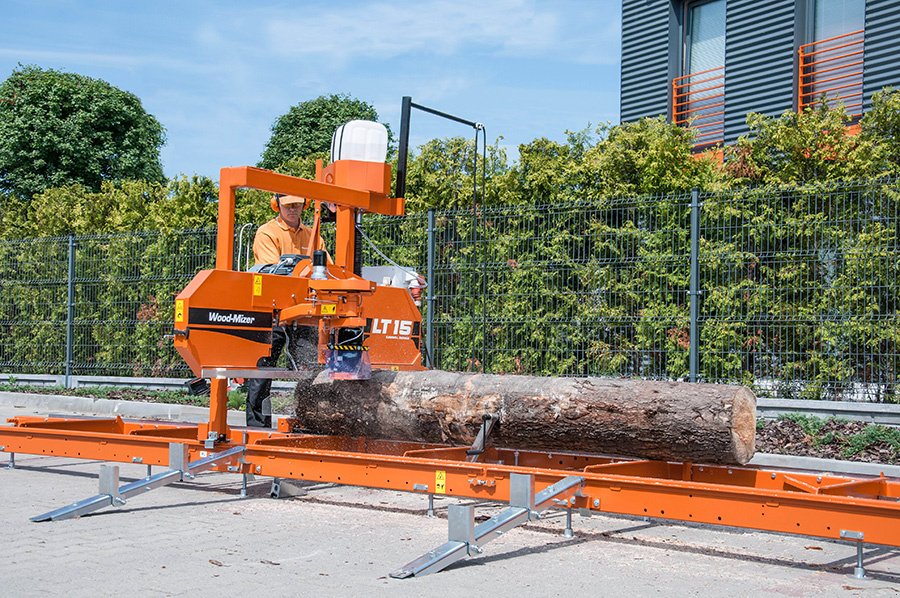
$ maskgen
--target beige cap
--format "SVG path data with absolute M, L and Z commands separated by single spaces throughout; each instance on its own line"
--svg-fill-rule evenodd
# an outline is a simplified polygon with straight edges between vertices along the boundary
M 303 198 L 298 196 L 288 195 L 281 195 L 279 200 L 282 205 L 294 204 L 299 203 L 304 203 L 307 201 Z

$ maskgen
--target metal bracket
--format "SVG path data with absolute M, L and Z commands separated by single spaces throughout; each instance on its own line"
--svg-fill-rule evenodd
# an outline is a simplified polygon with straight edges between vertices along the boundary
M 121 496 L 119 488 L 119 466 L 115 465 L 101 464 L 99 476 L 99 494 L 109 496 L 111 506 L 116 507 L 126 504 L 126 500 Z
M 299 497 L 306 496 L 309 492 L 304 488 L 297 485 L 293 481 L 280 478 L 273 478 L 270 493 L 270 497 L 276 499 L 280 498 Z
M 533 517 L 539 516 L 540 511 L 554 506 L 554 500 L 580 495 L 585 479 L 578 476 L 569 476 L 535 494 L 533 476 L 524 474 L 510 474 L 510 507 L 480 524 L 474 525 L 474 507 L 456 505 L 448 507 L 448 541 L 436 549 L 428 552 L 391 573 L 391 577 L 400 579 L 435 573 L 466 557 L 481 553 L 483 545 L 513 529 L 528 522 Z
M 475 462 L 484 451 L 490 434 L 495 426 L 499 421 L 499 415 L 495 414 L 484 414 L 482 418 L 482 422 L 480 430 L 472 444 L 471 448 L 466 451 L 467 461 L 471 462 Z

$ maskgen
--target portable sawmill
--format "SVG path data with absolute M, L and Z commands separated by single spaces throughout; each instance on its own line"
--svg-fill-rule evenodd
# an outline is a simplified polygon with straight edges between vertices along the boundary
M 614 456 L 562 450 L 540 450 L 527 446 L 495 446 L 488 442 L 493 429 L 504 422 L 487 413 L 471 446 L 299 432 L 296 420 L 280 419 L 277 430 L 228 426 L 226 415 L 229 379 L 292 376 L 290 372 L 261 369 L 256 364 L 269 353 L 273 325 L 316 326 L 319 362 L 347 385 L 371 376 L 371 371 L 422 371 L 420 312 L 408 288 L 361 277 L 359 224 L 364 214 L 404 215 L 404 198 L 390 196 L 391 167 L 382 157 L 375 161 L 347 158 L 339 151 L 327 168 L 318 163 L 314 181 L 251 167 L 221 169 L 215 269 L 201 271 L 176 298 L 174 345 L 197 376 L 210 379 L 209 421 L 197 424 L 99 418 L 16 417 L 0 429 L 0 451 L 20 453 L 164 466 L 164 470 L 128 484 L 120 484 L 117 466 L 102 465 L 98 495 L 32 518 L 36 521 L 63 519 L 122 504 L 133 496 L 204 471 L 213 471 L 369 487 L 420 493 L 508 503 L 508 509 L 476 526 L 471 506 L 451 506 L 449 542 L 393 572 L 394 578 L 433 573 L 469 555 L 476 555 L 483 544 L 551 508 L 566 510 L 569 531 L 572 511 L 581 510 L 772 531 L 856 542 L 860 556 L 863 543 L 900 547 L 900 480 L 886 477 L 853 477 L 760 469 L 753 467 Z M 315 208 L 308 255 L 294 259 L 285 273 L 245 272 L 234 270 L 235 191 L 252 189 L 307 198 Z M 333 208 L 336 218 L 332 264 L 314 250 L 323 211 Z

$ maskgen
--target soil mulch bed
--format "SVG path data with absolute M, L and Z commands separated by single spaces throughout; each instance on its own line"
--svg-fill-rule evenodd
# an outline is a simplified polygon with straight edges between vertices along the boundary
M 756 452 L 889 464 L 900 464 L 900 429 L 860 422 L 835 419 L 819 420 L 812 418 L 785 418 L 777 420 L 767 420 L 757 428 L 756 443 Z

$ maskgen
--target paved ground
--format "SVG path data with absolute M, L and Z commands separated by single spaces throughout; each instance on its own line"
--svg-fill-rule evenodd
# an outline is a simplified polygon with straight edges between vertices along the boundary
M 167 487 L 131 500 L 127 506 L 77 520 L 36 524 L 27 518 L 97 492 L 97 462 L 17 455 L 15 470 L 0 469 L 0 503 L 3 507 L 1 578 L 3 596 L 59 595 L 76 596 L 116 595 L 169 596 L 208 594 L 234 595 L 401 596 L 556 596 L 587 593 L 591 595 L 740 596 L 773 595 L 897 596 L 900 592 L 900 551 L 871 547 L 865 551 L 870 580 L 859 581 L 849 577 L 856 559 L 853 546 L 780 535 L 665 524 L 599 516 L 575 519 L 576 539 L 564 539 L 560 515 L 512 532 L 485 546 L 485 553 L 438 574 L 417 579 L 393 580 L 386 574 L 446 540 L 446 521 L 441 517 L 454 499 L 437 500 L 438 519 L 424 518 L 425 498 L 396 492 L 329 486 L 312 487 L 305 497 L 276 500 L 268 498 L 270 479 L 256 479 L 248 499 L 239 498 L 240 477 L 205 473 L 194 482 Z M 122 478 L 143 476 L 144 466 L 122 465 Z M 35 410 L 0 406 L 0 420 Z M 492 514 L 496 507 L 481 506 L 478 514 Z

